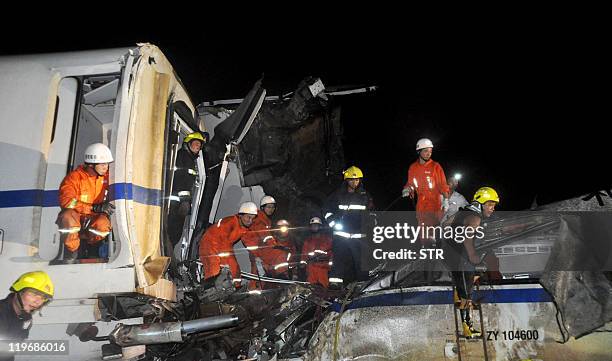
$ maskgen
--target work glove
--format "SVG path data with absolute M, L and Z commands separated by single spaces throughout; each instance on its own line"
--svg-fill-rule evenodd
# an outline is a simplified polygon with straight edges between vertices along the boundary
M 275 249 L 284 251 L 288 252 L 292 250 L 291 249 L 287 247 L 279 245 L 277 245 L 273 247 Z
M 402 197 L 405 198 L 410 196 L 411 198 L 412 196 L 412 189 L 409 187 L 402 189 Z
M 178 209 L 178 213 L 182 218 L 186 217 L 189 213 L 191 206 L 190 200 L 183 200 L 183 198 L 180 202 Z
M 335 219 L 336 217 L 337 216 L 330 212 L 327 212 L 325 215 L 324 219 L 327 223 L 330 228 L 334 226 L 336 222 Z
M 484 262 L 482 262 L 474 266 L 476 272 L 479 273 L 483 273 L 487 272 L 488 268 L 486 263 Z
M 448 198 L 444 198 L 442 202 L 442 208 L 444 212 L 447 212 L 449 208 L 449 202 Z
M 103 202 L 105 203 L 100 203 L 92 205 L 92 211 L 95 213 L 104 213 L 108 216 L 111 216 L 114 212 L 115 206 L 109 202 Z

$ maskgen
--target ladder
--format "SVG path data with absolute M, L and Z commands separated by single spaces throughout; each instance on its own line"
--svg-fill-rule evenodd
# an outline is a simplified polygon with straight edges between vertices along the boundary
M 455 337 L 457 348 L 458 361 L 462 361 L 461 347 L 460 340 L 465 340 L 469 342 L 469 340 L 475 340 L 482 339 L 482 344 L 483 358 L 485 361 L 489 361 L 486 340 L 486 333 L 484 325 L 482 309 L 480 303 L 476 303 L 472 302 L 473 306 L 472 310 L 478 310 L 478 315 L 480 324 L 481 336 L 476 337 L 468 338 L 463 335 L 463 330 L 462 325 L 460 325 L 461 319 L 459 306 L 454 302 L 453 303 L 453 308 L 455 324 Z M 453 293 L 455 294 L 456 290 L 453 286 Z M 478 292 L 478 287 L 476 283 L 475 287 Z

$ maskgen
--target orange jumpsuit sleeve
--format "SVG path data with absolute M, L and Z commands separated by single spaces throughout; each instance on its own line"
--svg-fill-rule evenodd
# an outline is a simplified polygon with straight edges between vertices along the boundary
M 199 249 L 200 258 L 202 262 L 204 270 L 204 278 L 207 279 L 214 276 L 218 274 L 220 270 L 220 259 L 218 255 L 219 252 L 217 247 L 218 239 L 214 233 L 215 233 L 211 228 L 204 233 L 200 242 Z M 210 227 L 216 227 L 214 224 Z
M 92 204 L 81 202 L 80 197 L 83 191 L 81 181 L 77 171 L 72 171 L 64 178 L 60 186 L 59 195 L 59 201 L 61 209 L 73 209 L 82 214 L 92 214 Z
M 414 187 L 413 180 L 416 176 L 414 168 L 414 164 L 415 163 L 411 164 L 408 170 L 407 177 L 407 181 L 403 188 L 407 188 L 411 186 Z
M 442 167 L 439 163 L 436 163 L 435 172 L 437 178 L 436 182 L 440 193 L 446 193 L 447 195 L 451 192 L 450 191 L 449 187 L 446 181 L 446 177 Z
M 289 262 L 293 263 L 297 262 L 298 258 L 297 248 L 294 243 L 291 239 L 289 247 L 290 248 L 291 256 Z
M 312 244 L 313 246 L 312 237 L 308 237 L 310 238 L 306 239 L 303 245 L 301 254 L 300 261 L 308 261 L 308 253 L 314 250 L 313 249 Z

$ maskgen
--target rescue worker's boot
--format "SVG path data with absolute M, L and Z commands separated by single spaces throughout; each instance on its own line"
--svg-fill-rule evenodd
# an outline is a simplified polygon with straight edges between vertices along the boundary
M 467 309 L 461 309 L 460 311 L 461 313 L 463 334 L 466 339 L 476 338 L 482 336 L 482 333 L 474 328 L 473 325 L 470 315 L 469 310 Z
M 344 283 L 342 279 L 335 277 L 330 277 L 329 280 L 329 289 L 334 291 L 338 291 L 343 289 L 344 287 Z
M 472 322 L 470 321 L 463 321 L 462 324 L 464 337 L 468 338 L 468 339 L 481 337 L 482 333 L 474 328 Z
M 69 264 L 71 264 L 76 263 L 76 262 L 78 258 L 78 250 L 76 251 L 69 251 L 67 247 L 65 245 L 64 247 L 64 255 L 63 259 L 64 263 Z
M 87 244 L 86 251 L 86 258 L 92 259 L 95 258 L 99 258 L 99 249 L 100 243 L 96 243 L 98 244 Z
M 457 291 L 454 287 L 453 294 L 453 301 L 456 307 L 459 308 L 460 308 L 461 304 L 461 299 L 460 299 Z

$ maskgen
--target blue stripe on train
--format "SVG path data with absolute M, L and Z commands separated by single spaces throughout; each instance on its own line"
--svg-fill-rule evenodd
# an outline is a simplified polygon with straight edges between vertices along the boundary
M 346 310 L 370 307 L 398 306 L 411 305 L 434 305 L 453 304 L 452 291 L 421 291 L 386 294 L 360 298 L 352 302 L 345 307 Z M 482 303 L 523 303 L 546 302 L 553 302 L 550 296 L 543 288 L 522 288 L 520 289 L 503 289 L 474 291 L 473 299 L 478 300 Z M 331 306 L 333 311 L 340 312 L 340 303 L 335 303 Z
M 59 206 L 58 196 L 59 190 L 25 189 L 27 190 L 0 191 L 0 208 L 29 207 L 55 207 Z M 109 200 L 115 200 L 120 199 L 131 200 L 145 205 L 162 206 L 162 191 L 158 189 L 151 189 L 128 183 L 115 183 L 110 185 L 109 192 Z

